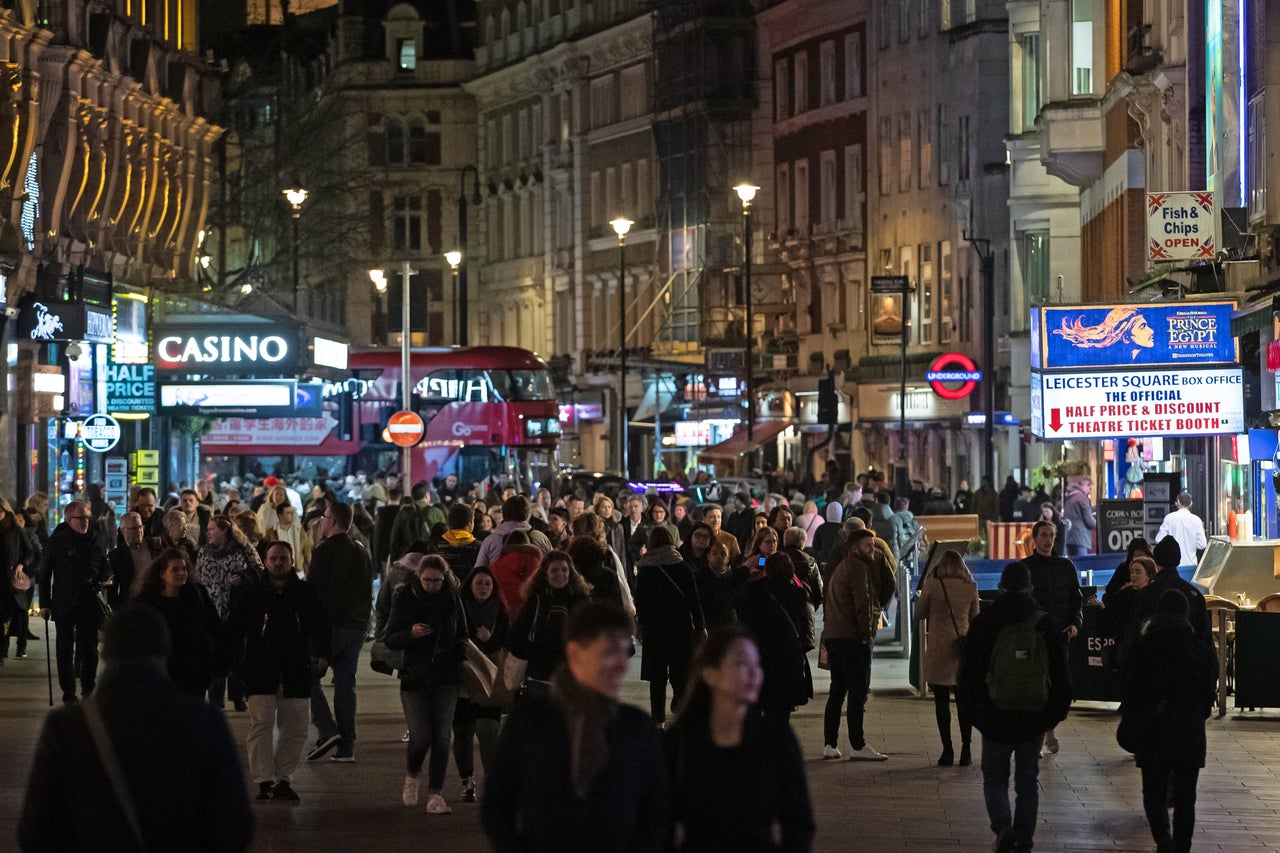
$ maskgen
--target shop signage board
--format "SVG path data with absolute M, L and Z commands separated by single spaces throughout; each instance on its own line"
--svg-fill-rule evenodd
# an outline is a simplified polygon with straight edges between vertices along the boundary
M 1034 434 L 1047 439 L 1107 438 L 1156 435 L 1166 437 L 1243 433 L 1245 429 L 1242 370 L 1237 366 L 1191 370 L 1163 370 L 1033 373 L 1032 402 L 1032 422 Z
M 114 448 L 120 440 L 122 433 L 120 424 L 114 417 L 104 413 L 95 413 L 88 416 L 80 425 L 80 437 L 84 442 L 87 449 L 98 453 L 108 452 Z
M 158 389 L 158 407 L 163 413 L 209 416 L 272 417 L 289 417 L 296 413 L 297 382 L 293 380 L 257 380 L 216 382 L 177 382 L 161 384 Z
M 80 302 L 56 300 L 32 300 L 24 299 L 17 321 L 16 333 L 19 338 L 36 341 L 86 341 L 92 343 L 112 343 L 114 339 L 114 321 L 110 310 Z
M 209 433 L 202 437 L 202 445 L 215 445 L 318 447 L 325 441 L 339 422 L 327 413 L 321 417 L 291 417 L 267 419 L 239 418 L 228 418 L 215 421 Z
M 122 364 L 110 360 L 106 365 L 106 390 L 108 411 L 115 413 L 138 414 L 147 414 L 154 413 L 156 408 L 156 390 L 155 367 L 150 364 Z
M 1097 515 L 1098 529 L 1098 547 L 1100 553 L 1122 552 L 1126 550 L 1133 539 L 1143 535 L 1144 527 L 1143 500 L 1103 500 L 1099 502 Z
M 1219 220 L 1214 194 L 1210 192 L 1175 192 L 1147 193 L 1148 261 L 1213 260 L 1221 242 L 1219 235 Z
M 908 384 L 906 391 L 906 419 L 910 422 L 945 420 L 961 421 L 970 409 L 968 398 L 950 399 L 939 397 L 929 385 Z M 898 421 L 901 390 L 899 382 L 884 382 L 859 385 L 858 417 L 860 421 Z
M 1032 310 L 1033 349 L 1032 368 L 1071 369 L 1102 367 L 1144 367 L 1225 364 L 1237 363 L 1237 346 L 1230 330 L 1230 319 L 1236 305 L 1234 301 L 1208 302 L 1147 303 L 1040 307 Z
M 262 376 L 293 376 L 301 366 L 298 329 L 277 324 L 250 325 L 175 324 L 156 327 L 153 334 L 156 368 L 163 373 Z

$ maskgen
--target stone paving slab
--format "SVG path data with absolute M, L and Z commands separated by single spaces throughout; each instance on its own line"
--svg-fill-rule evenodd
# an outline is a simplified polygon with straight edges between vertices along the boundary
M 935 767 L 939 751 L 932 700 L 916 697 L 906 681 L 906 661 L 878 648 L 865 726 L 869 742 L 891 757 L 884 763 L 825 762 L 820 759 L 827 674 L 815 668 L 817 697 L 792 717 L 802 747 L 818 829 L 816 851 L 983 851 L 991 848 L 978 767 Z M 360 670 L 357 763 L 348 766 L 319 761 L 300 768 L 295 784 L 303 802 L 293 807 L 268 802 L 256 807 L 259 821 L 254 853 L 440 851 L 489 850 L 479 826 L 477 806 L 455 803 L 452 816 L 432 816 L 399 804 L 403 768 L 402 719 L 395 680 L 376 675 L 363 664 Z M 1132 853 L 1154 849 L 1142 812 L 1139 770 L 1114 743 L 1115 707 L 1089 703 L 1077 706 L 1058 732 L 1063 751 L 1040 764 L 1041 798 L 1035 850 L 1068 853 Z M 1209 721 L 1210 759 L 1201 777 L 1195 850 L 1219 853 L 1280 852 L 1280 712 L 1253 712 Z M 30 644 L 28 660 L 10 660 L 0 671 L 0 750 L 7 771 L 0 778 L 0 851 L 11 849 L 36 735 L 48 706 L 43 642 Z M 626 700 L 647 708 L 647 687 L 638 680 L 638 657 L 627 685 Z M 230 712 L 229 721 L 241 744 L 247 729 L 247 715 Z M 459 784 L 451 764 L 446 796 L 456 798 Z M 975 762 L 981 749 L 975 734 Z

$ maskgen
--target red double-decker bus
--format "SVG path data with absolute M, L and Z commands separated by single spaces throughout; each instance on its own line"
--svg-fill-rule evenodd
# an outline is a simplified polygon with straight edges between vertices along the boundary
M 411 352 L 412 407 L 425 421 L 425 437 L 412 450 L 411 474 L 414 481 L 456 474 L 463 483 L 514 482 L 523 492 L 551 481 L 556 472 L 560 426 L 552 382 L 545 363 L 530 351 L 511 347 L 421 348 Z M 396 349 L 353 350 L 348 358 L 352 379 L 327 386 L 324 417 L 264 420 L 223 420 L 201 443 L 207 463 L 216 465 L 218 456 L 244 455 L 252 443 L 256 473 L 295 472 L 312 476 L 400 471 L 400 449 L 388 441 L 385 430 L 389 416 L 402 407 L 400 352 Z

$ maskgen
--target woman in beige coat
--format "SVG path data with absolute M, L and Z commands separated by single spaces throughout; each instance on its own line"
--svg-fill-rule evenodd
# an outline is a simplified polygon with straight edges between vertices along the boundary
M 916 618 L 927 623 L 922 664 L 922 677 L 934 693 L 936 717 L 943 750 L 938 762 L 938 766 L 951 766 L 954 761 L 951 732 L 950 697 L 957 683 L 961 654 L 961 643 L 959 639 L 968 633 L 970 620 L 979 613 L 978 591 L 974 579 L 958 552 L 946 551 L 925 579 L 916 608 Z M 962 741 L 959 765 L 964 766 L 971 764 L 971 739 L 972 727 L 963 705 L 957 700 L 957 713 Z

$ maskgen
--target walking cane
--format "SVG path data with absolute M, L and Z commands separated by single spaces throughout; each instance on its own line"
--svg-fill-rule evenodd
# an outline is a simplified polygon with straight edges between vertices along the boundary
M 51 657 L 49 633 L 49 619 L 46 615 L 45 620 L 46 660 L 48 679 L 49 701 L 49 706 L 53 707 L 54 703 L 53 692 L 52 662 Z

